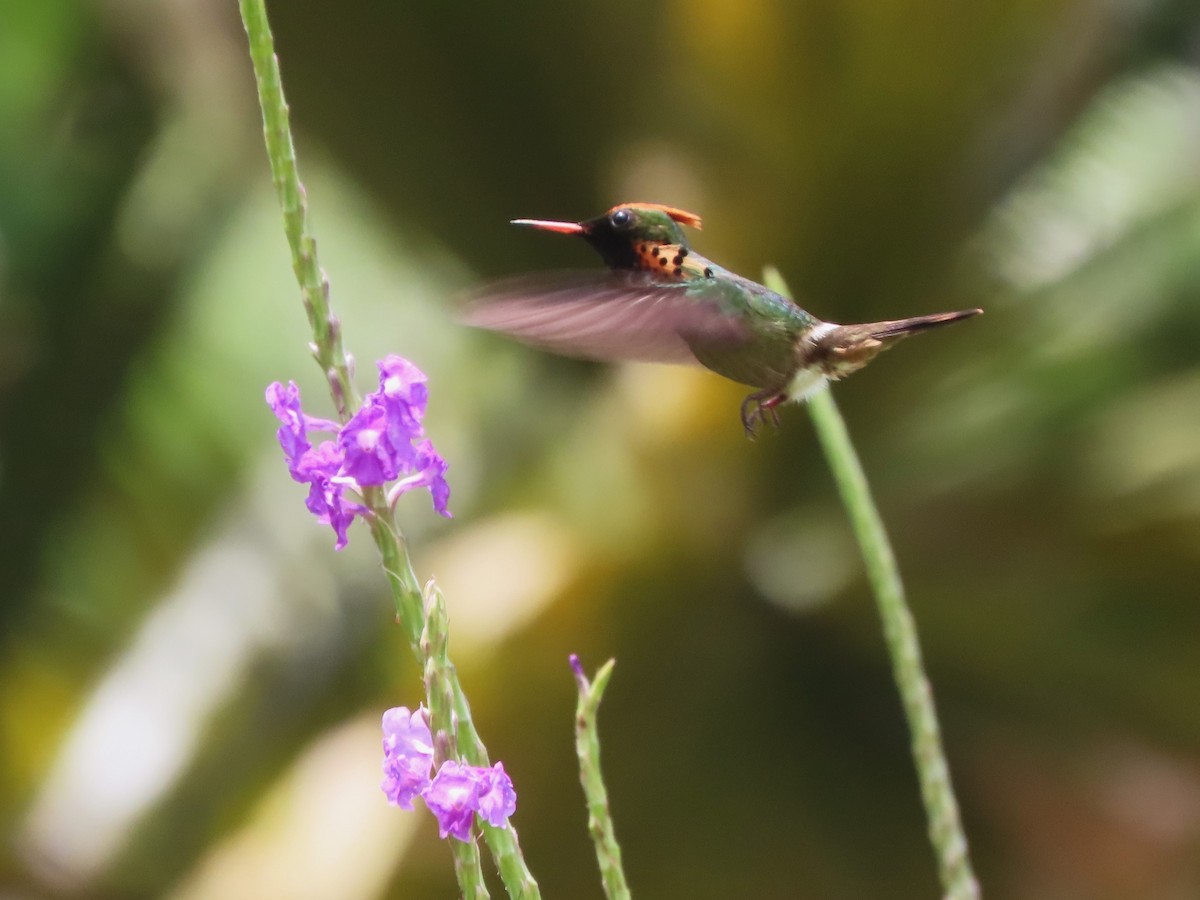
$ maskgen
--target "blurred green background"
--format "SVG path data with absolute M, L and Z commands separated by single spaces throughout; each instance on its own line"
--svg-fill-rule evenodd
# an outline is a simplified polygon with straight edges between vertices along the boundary
M 488 746 L 516 780 L 522 844 L 547 898 L 600 897 L 573 756 L 570 654 L 619 661 L 601 718 L 608 783 L 635 895 L 658 898 L 930 898 L 938 891 L 899 705 L 862 569 L 804 410 L 786 408 L 780 431 L 748 444 L 736 414 L 744 390 L 699 369 L 597 366 L 553 358 L 453 324 L 453 295 L 487 276 L 595 264 L 582 243 L 508 227 L 510 217 L 584 218 L 626 199 L 670 203 L 705 215 L 696 249 L 752 277 L 774 262 L 814 313 L 843 322 L 984 305 L 985 317 L 905 344 L 835 389 L 892 533 L 921 631 L 964 818 L 988 898 L 1194 898 L 1200 893 L 1200 20 L 1192 2 L 875 0 L 412 4 L 291 0 L 270 5 L 323 262 L 364 389 L 383 353 L 404 353 L 432 376 L 428 430 L 451 465 L 453 521 L 440 521 L 416 495 L 399 507 L 420 575 L 437 575 L 452 605 L 452 648 Z M 452 897 L 451 860 L 428 815 L 387 808 L 378 789 L 380 711 L 420 700 L 419 674 L 399 633 L 365 529 L 338 555 L 285 472 L 261 392 L 272 379 L 298 379 L 313 413 L 329 413 L 274 206 L 243 35 L 233 0 L 9 0 L 0 7 L 0 592 L 0 887 L 11 897 Z

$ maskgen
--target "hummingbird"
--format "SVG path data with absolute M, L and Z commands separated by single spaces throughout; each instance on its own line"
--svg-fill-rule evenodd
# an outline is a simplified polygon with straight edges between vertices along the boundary
M 512 224 L 582 238 L 599 254 L 609 271 L 518 276 L 494 282 L 477 291 L 462 317 L 469 325 L 506 334 L 536 348 L 584 359 L 696 363 L 732 380 L 757 389 L 741 403 L 741 422 L 751 440 L 765 420 L 779 426 L 778 407 L 788 401 L 801 401 L 824 383 L 844 378 L 904 337 L 980 314 L 977 308 L 872 323 L 843 325 L 818 319 L 785 296 L 722 267 L 692 250 L 683 227 L 702 228 L 697 214 L 655 203 L 623 203 L 592 219 L 576 222 L 533 219 L 512 219 Z

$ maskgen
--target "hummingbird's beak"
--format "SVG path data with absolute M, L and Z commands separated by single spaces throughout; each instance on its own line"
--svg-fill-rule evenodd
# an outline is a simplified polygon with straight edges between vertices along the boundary
M 564 234 L 584 234 L 584 227 L 578 223 L 547 220 L 525 219 L 513 219 L 510 224 L 524 226 Z

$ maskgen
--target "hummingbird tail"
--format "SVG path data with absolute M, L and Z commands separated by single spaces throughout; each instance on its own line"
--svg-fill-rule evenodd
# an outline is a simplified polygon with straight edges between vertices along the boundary
M 896 320 L 852 325 L 832 325 L 818 326 L 820 333 L 811 339 L 816 363 L 827 377 L 837 379 L 860 369 L 880 352 L 908 335 L 925 331 L 980 314 L 982 309 L 970 309 Z

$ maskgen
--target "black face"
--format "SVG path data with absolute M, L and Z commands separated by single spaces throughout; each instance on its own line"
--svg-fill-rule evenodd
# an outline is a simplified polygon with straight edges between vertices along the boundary
M 628 208 L 619 208 L 605 215 L 582 223 L 584 238 L 602 257 L 606 265 L 614 269 L 639 269 L 639 260 L 633 248 L 633 237 L 631 230 L 637 221 L 634 215 Z

